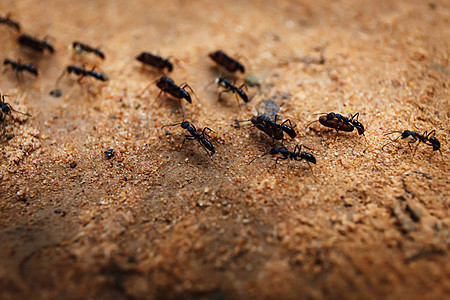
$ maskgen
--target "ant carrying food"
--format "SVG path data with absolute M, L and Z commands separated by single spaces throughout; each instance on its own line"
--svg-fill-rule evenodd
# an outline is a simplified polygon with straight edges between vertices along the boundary
M 218 49 L 218 51 L 209 54 L 209 57 L 213 60 L 218 64 L 226 69 L 230 72 L 235 72 L 238 70 L 242 73 L 246 72 L 245 71 L 244 66 L 238 61 L 230 57 L 222 51 Z
M 57 84 L 63 76 L 67 73 L 69 73 L 67 74 L 73 73 L 79 76 L 78 83 L 80 83 L 83 77 L 92 77 L 98 80 L 103 81 L 108 81 L 108 77 L 104 74 L 94 71 L 95 67 L 94 66 L 91 70 L 87 70 L 82 67 L 75 66 L 71 65 L 68 65 L 66 69 L 61 75 L 58 79 Z
M 255 158 L 248 163 L 250 164 L 255 160 L 260 158 L 268 154 L 275 155 L 281 154 L 283 156 L 279 156 L 276 158 L 275 165 L 276 165 L 279 159 L 284 160 L 288 159 L 298 161 L 305 159 L 307 163 L 310 168 L 311 168 L 310 163 L 316 164 L 316 159 L 312 154 L 304 152 L 301 152 L 302 147 L 304 147 L 310 150 L 312 149 L 302 145 L 298 146 L 297 144 L 294 149 L 294 151 L 289 151 L 287 148 L 283 147 L 272 147 L 270 151 L 265 153 L 262 155 Z
M 179 101 L 184 98 L 184 99 L 190 103 L 192 103 L 192 100 L 190 95 L 185 89 L 187 86 L 191 91 L 191 92 L 195 94 L 191 87 L 186 83 L 185 83 L 180 86 L 176 85 L 173 80 L 167 77 L 164 76 L 162 77 L 156 81 L 156 85 L 161 89 L 160 94 L 159 92 L 158 97 L 160 96 L 162 92 L 164 92 L 168 93 L 179 100 Z
M 71 46 L 72 49 L 78 54 L 83 55 L 87 53 L 92 53 L 101 58 L 101 59 L 105 59 L 105 57 L 104 53 L 100 50 L 96 48 L 94 48 L 86 44 L 76 41 L 74 41 Z
M 239 105 L 238 95 L 246 104 L 250 101 L 247 95 L 242 89 L 243 87 L 247 88 L 246 84 L 245 83 L 238 87 L 234 86 L 229 80 L 223 77 L 219 77 L 221 78 L 216 79 L 216 83 L 225 89 L 218 94 L 219 100 L 222 93 L 231 92 L 235 94 L 236 95 L 236 99 Z
M 324 126 L 329 127 L 334 129 L 338 132 L 340 131 L 351 132 L 355 129 L 357 130 L 359 135 L 364 135 L 364 127 L 358 120 L 359 113 L 346 117 L 342 115 L 337 113 L 332 112 L 330 113 L 318 113 L 323 115 L 319 119 L 311 122 L 306 126 L 306 130 L 313 122 L 320 122 Z
M 152 54 L 148 52 L 142 52 L 141 54 L 136 57 L 136 59 L 146 65 L 152 66 L 160 70 L 167 69 L 169 73 L 173 70 L 173 66 L 171 62 L 166 58 L 163 58 L 159 56 Z
M 12 111 L 13 112 L 19 113 L 27 116 L 31 116 L 30 114 L 21 112 L 13 109 L 10 104 L 5 102 L 5 97 L 7 97 L 7 95 L 0 95 L 1 96 L 0 105 L 0 109 L 3 114 L 8 115 L 10 115 Z M 0 119 L 2 119 L 1 116 Z
M 208 138 L 212 139 L 206 132 L 206 130 L 213 131 L 213 130 L 208 127 L 204 127 L 200 134 L 197 130 L 196 128 L 191 122 L 187 121 L 181 121 L 183 122 L 169 125 L 165 125 L 161 128 L 172 126 L 180 125 L 182 129 L 186 129 L 189 133 L 189 135 L 185 135 L 185 138 L 181 146 L 182 147 L 185 141 L 188 140 L 197 140 L 200 144 L 203 147 L 210 157 L 215 153 L 215 150 L 213 144 L 205 137 L 210 137 Z
M 26 34 L 23 34 L 18 37 L 17 42 L 22 46 L 27 47 L 35 51 L 40 52 L 44 52 L 44 50 L 48 50 L 50 53 L 54 53 L 54 49 L 47 41 L 43 40 L 39 40 L 36 38 Z
M 14 61 L 10 59 L 5 59 L 3 64 L 4 66 L 9 65 L 10 65 L 12 69 L 16 71 L 17 75 L 18 74 L 21 72 L 26 71 L 32 74 L 37 77 L 38 75 L 38 73 L 37 68 L 30 64 L 22 64 L 19 62 Z
M 278 115 L 275 115 L 274 121 L 265 115 L 253 116 L 249 121 L 258 129 L 262 131 L 275 140 L 282 140 L 284 136 L 284 133 L 288 134 L 291 138 L 295 138 L 297 134 L 294 129 L 290 119 L 287 119 L 280 124 L 277 123 L 277 119 Z M 285 125 L 288 123 L 290 125 Z
M 430 131 L 432 132 L 427 133 L 427 129 L 422 135 L 414 131 L 406 130 L 402 132 L 400 131 L 395 131 L 388 133 L 384 134 L 384 136 L 389 135 L 395 133 L 400 133 L 400 135 L 394 140 L 385 144 L 382 148 L 382 150 L 388 145 L 393 143 L 397 141 L 402 142 L 407 142 L 409 145 L 418 142 L 415 148 L 414 154 L 421 142 L 425 144 L 433 147 L 433 151 L 438 151 L 442 153 L 440 149 L 441 145 L 439 141 L 435 136 L 435 130 Z
M 8 14 L 4 17 L 0 16 L 0 24 L 3 24 L 10 27 L 14 29 L 18 32 L 20 32 L 20 24 L 17 22 L 10 19 L 10 15 Z

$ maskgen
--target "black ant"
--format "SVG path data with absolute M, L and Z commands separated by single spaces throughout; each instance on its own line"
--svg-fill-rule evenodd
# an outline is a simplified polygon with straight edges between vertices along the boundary
M 137 60 L 147 65 L 149 65 L 161 70 L 167 68 L 168 72 L 170 72 L 173 70 L 173 66 L 171 62 L 166 58 L 165 59 L 159 56 L 151 54 L 152 53 L 147 52 L 143 52 L 138 56 L 136 58 Z
M 82 78 L 90 76 L 96 78 L 97 80 L 104 81 L 108 81 L 108 80 L 107 76 L 101 73 L 94 71 L 94 67 L 92 70 L 86 70 L 82 67 L 75 66 L 71 65 L 69 65 L 66 69 L 61 75 L 58 79 L 57 83 L 67 72 L 68 74 L 73 73 L 79 76 L 78 83 L 80 83 L 82 79 Z
M 182 128 L 187 130 L 189 133 L 189 135 L 185 135 L 185 138 L 181 146 L 182 147 L 185 141 L 188 140 L 197 140 L 200 144 L 203 147 L 210 157 L 215 153 L 215 150 L 213 145 L 206 137 L 212 138 L 204 131 L 207 130 L 214 131 L 208 127 L 204 127 L 201 133 L 198 133 L 196 128 L 193 124 L 188 121 L 182 121 L 184 122 L 168 125 L 164 125 L 163 128 L 165 127 L 172 126 L 181 125 Z
M 239 96 L 246 104 L 250 101 L 247 95 L 242 89 L 243 87 L 247 87 L 245 83 L 238 87 L 234 86 L 229 80 L 223 77 L 219 77 L 221 78 L 216 79 L 216 83 L 220 86 L 226 89 L 222 91 L 219 94 L 219 100 L 221 95 L 221 94 L 227 92 L 231 92 L 236 94 L 236 100 L 239 102 L 237 97 Z
M 268 117 L 264 115 L 261 115 L 252 117 L 249 121 L 251 121 L 254 126 L 258 129 L 262 131 L 271 137 L 275 140 L 282 140 L 284 136 L 284 133 L 288 134 L 291 138 L 295 138 L 297 134 L 296 133 L 290 120 L 291 119 L 287 119 L 280 124 L 277 124 L 277 119 L 278 115 L 275 115 L 274 122 Z M 286 125 L 287 122 L 290 125 Z
M 38 39 L 26 34 L 23 34 L 18 37 L 17 42 L 21 45 L 25 47 L 27 47 L 39 52 L 44 52 L 44 50 L 48 50 L 50 53 L 54 53 L 54 49 L 47 41 L 43 40 L 38 40 Z
M 0 108 L 3 114 L 8 115 L 10 115 L 12 111 L 13 112 L 19 113 L 27 116 L 31 116 L 30 114 L 21 112 L 13 109 L 10 104 L 5 102 L 5 96 L 8 96 L 6 95 L 1 95 L 0 106 Z
M 434 135 L 436 130 L 433 130 L 429 133 L 427 133 L 427 129 L 422 135 L 414 131 L 406 130 L 402 132 L 400 131 L 394 131 L 389 133 L 383 134 L 386 136 L 395 133 L 400 133 L 400 135 L 393 141 L 387 143 L 382 147 L 382 151 L 387 145 L 394 143 L 398 140 L 401 142 L 407 142 L 408 145 L 413 143 L 418 142 L 415 148 L 414 154 L 421 142 L 425 144 L 433 147 L 433 151 L 438 151 L 442 153 L 440 149 L 441 144 L 438 139 Z
M 3 24 L 10 27 L 15 29 L 16 31 L 20 32 L 20 24 L 17 22 L 10 19 L 10 15 L 8 13 L 5 17 L 1 17 L 0 15 L 0 24 Z
M 313 122 L 319 122 L 323 125 L 335 129 L 338 133 L 339 131 L 352 132 L 356 128 L 359 135 L 364 135 L 364 127 L 358 120 L 359 113 L 357 113 L 348 117 L 343 116 L 337 113 L 332 112 L 330 113 L 322 113 L 325 114 L 318 119 L 320 120 L 313 121 L 309 123 L 306 127 L 307 129 Z
M 11 65 L 12 69 L 14 69 L 17 73 L 18 74 L 20 72 L 26 71 L 34 75 L 34 76 L 38 76 L 38 73 L 37 68 L 30 64 L 21 64 L 20 62 L 16 62 L 10 59 L 5 59 L 4 62 L 4 66 L 9 65 Z
M 230 72 L 235 72 L 238 70 L 242 73 L 246 72 L 245 71 L 244 66 L 238 61 L 230 57 L 222 51 L 218 49 L 218 51 L 209 54 L 209 57 L 217 63 L 226 69 Z
M 195 94 L 190 86 L 186 83 L 180 86 L 176 85 L 173 80 L 167 77 L 164 76 L 162 77 L 156 81 L 156 84 L 161 90 L 158 96 L 159 97 L 162 92 L 165 92 L 180 100 L 184 98 L 185 100 L 192 104 L 192 100 L 190 94 L 183 89 L 187 87 Z
M 311 150 L 311 149 L 305 146 L 301 145 L 300 146 L 296 145 L 294 149 L 294 151 L 289 151 L 287 148 L 283 147 L 272 147 L 270 151 L 265 153 L 262 155 L 255 158 L 248 163 L 250 164 L 255 160 L 264 156 L 268 154 L 275 155 L 281 154 L 283 156 L 279 156 L 276 158 L 275 165 L 276 165 L 279 159 L 284 160 L 289 159 L 297 161 L 299 161 L 303 159 L 307 161 L 309 167 L 311 168 L 310 163 L 316 164 L 316 159 L 312 154 L 304 152 L 301 152 L 302 147 L 304 147 Z
M 103 52 L 96 48 L 94 48 L 86 44 L 76 41 L 74 42 L 73 42 L 71 46 L 73 50 L 77 53 L 81 55 L 84 55 L 85 53 L 89 53 L 89 52 L 94 54 L 102 59 L 106 58 L 105 57 Z

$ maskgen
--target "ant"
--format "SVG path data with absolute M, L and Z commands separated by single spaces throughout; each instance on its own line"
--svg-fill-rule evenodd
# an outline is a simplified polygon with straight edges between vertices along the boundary
M 86 44 L 76 41 L 72 43 L 71 48 L 77 53 L 81 55 L 84 55 L 85 53 L 89 53 L 89 52 L 94 54 L 102 59 L 106 58 L 105 57 L 103 52 L 96 48 L 94 48 Z
M 442 153 L 440 149 L 440 144 L 439 140 L 435 136 L 435 130 L 433 130 L 429 133 L 427 133 L 427 129 L 422 135 L 414 131 L 406 130 L 402 132 L 400 131 L 395 131 L 388 133 L 384 134 L 384 136 L 389 135 L 395 133 L 400 133 L 400 135 L 393 141 L 386 143 L 382 148 L 382 150 L 388 145 L 393 143 L 400 139 L 400 142 L 407 142 L 408 145 L 413 143 L 418 142 L 415 148 L 414 153 L 415 153 L 420 143 L 425 143 L 423 144 L 429 145 L 433 147 L 433 151 L 438 151 Z
M 209 54 L 209 57 L 217 63 L 226 69 L 230 72 L 235 72 L 238 70 L 242 73 L 246 72 L 245 71 L 244 66 L 238 61 L 230 57 L 222 51 L 218 49 L 218 51 Z
M 268 117 L 264 115 L 258 115 L 260 116 L 255 116 L 246 121 L 251 121 L 254 126 L 258 129 L 262 131 L 271 137 L 275 140 L 282 140 L 284 136 L 284 133 L 288 134 L 291 138 L 295 138 L 297 134 L 296 133 L 290 120 L 291 119 L 287 119 L 280 124 L 277 124 L 277 119 L 278 115 L 275 115 L 274 122 Z M 286 125 L 287 122 L 290 125 Z
M 284 160 L 289 159 L 297 161 L 299 161 L 303 159 L 307 161 L 309 168 L 310 166 L 311 171 L 312 169 L 309 163 L 317 164 L 316 163 L 316 159 L 312 154 L 304 152 L 301 152 L 302 147 L 304 147 L 310 150 L 312 149 L 302 145 L 298 146 L 297 144 L 294 149 L 294 151 L 289 151 L 287 148 L 283 147 L 272 147 L 270 151 L 265 153 L 262 155 L 255 158 L 248 163 L 250 164 L 255 160 L 264 156 L 268 154 L 275 155 L 281 154 L 283 156 L 279 156 L 276 158 L 275 165 L 276 165 L 279 159 Z
M 61 75 L 58 79 L 57 83 L 67 72 L 68 74 L 73 73 L 79 76 L 78 83 L 80 83 L 82 79 L 82 78 L 90 76 L 96 78 L 97 80 L 104 81 L 108 81 L 108 80 L 107 76 L 101 73 L 94 71 L 95 67 L 89 71 L 84 69 L 83 67 L 79 67 L 71 65 L 68 65 L 66 69 Z
M 138 57 L 137 55 L 136 59 L 144 64 L 152 66 L 158 69 L 162 70 L 166 67 L 169 73 L 173 70 L 173 66 L 171 62 L 166 58 L 165 59 L 159 56 L 151 54 L 152 53 L 147 52 L 142 52 Z
M 0 16 L 0 24 L 3 24 L 10 27 L 15 29 L 16 31 L 20 32 L 20 24 L 17 22 L 10 19 L 10 14 L 8 14 L 4 17 Z
M 318 120 L 310 122 L 306 127 L 307 129 L 313 122 L 319 122 L 323 125 L 335 129 L 338 133 L 339 131 L 352 132 L 356 128 L 359 135 L 364 135 L 364 127 L 358 120 L 359 113 L 357 113 L 348 117 L 343 116 L 337 113 L 332 112 L 330 113 L 319 113 L 323 114 Z
M 50 53 L 54 53 L 54 49 L 47 41 L 43 40 L 42 41 L 38 40 L 38 39 L 26 34 L 23 34 L 18 37 L 17 42 L 21 45 L 32 49 L 38 52 L 44 52 L 44 50 L 48 50 Z
M 5 59 L 3 64 L 5 66 L 9 64 L 16 72 L 17 74 L 20 72 L 26 71 L 32 74 L 37 77 L 38 75 L 38 73 L 37 68 L 30 64 L 21 64 L 20 62 L 16 62 L 10 59 Z
M 13 109 L 10 104 L 5 102 L 5 97 L 7 97 L 7 95 L 0 95 L 1 96 L 0 105 L 0 110 L 6 115 L 10 115 L 12 111 L 18 113 L 28 116 L 32 116 L 30 114 L 21 112 Z
M 247 88 L 247 86 L 245 83 L 238 87 L 234 86 L 229 80 L 223 77 L 219 77 L 221 78 L 216 79 L 216 83 L 220 86 L 226 89 L 220 92 L 218 97 L 220 98 L 221 94 L 227 92 L 231 92 L 236 94 L 236 99 L 239 105 L 238 95 L 246 104 L 250 101 L 248 97 L 244 91 L 242 89 L 243 87 Z
M 179 100 L 183 98 L 190 103 L 192 103 L 192 100 L 190 94 L 183 89 L 187 87 L 195 94 L 191 87 L 186 83 L 185 83 L 180 86 L 176 85 L 173 80 L 167 77 L 164 76 L 162 77 L 156 81 L 156 84 L 161 90 L 157 97 L 159 97 L 162 92 L 164 92 L 168 93 Z
M 185 135 L 185 138 L 181 146 L 182 147 L 185 141 L 188 140 L 197 140 L 200 144 L 203 147 L 210 157 L 215 153 L 215 150 L 213 145 L 206 137 L 212 138 L 204 131 L 207 130 L 214 131 L 208 127 L 204 127 L 201 133 L 198 133 L 196 128 L 191 122 L 187 121 L 181 121 L 183 122 L 169 125 L 164 125 L 162 128 L 170 126 L 175 126 L 180 124 L 181 128 L 186 129 L 189 133 L 189 135 Z

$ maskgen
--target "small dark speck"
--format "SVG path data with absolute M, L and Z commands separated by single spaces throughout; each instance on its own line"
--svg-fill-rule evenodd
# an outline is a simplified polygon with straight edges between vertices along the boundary
M 170 131 L 166 131 L 165 134 L 165 135 L 169 135 L 167 136 L 171 135 L 171 132 Z
M 14 136 L 15 135 L 11 135 L 11 134 L 7 136 L 7 140 L 11 140 Z
M 110 117 L 108 118 L 112 119 L 116 119 L 116 116 L 113 114 L 112 114 L 108 116 Z
M 104 152 L 104 153 L 107 159 L 110 159 L 114 154 L 114 149 L 112 148 L 107 150 Z
M 61 210 L 62 209 L 55 209 L 54 212 L 56 214 L 61 214 L 61 217 L 64 217 L 66 214 L 66 212 Z
M 137 263 L 137 258 L 133 255 L 129 255 L 128 260 L 129 263 Z
M 436 9 L 437 8 L 437 4 L 433 2 L 431 2 L 430 1 L 429 6 L 431 9 Z
M 71 168 L 75 168 L 77 165 L 77 163 L 76 162 L 72 162 L 70 165 Z
M 62 90 L 60 89 L 55 89 L 51 91 L 50 94 L 52 96 L 58 98 L 62 96 Z

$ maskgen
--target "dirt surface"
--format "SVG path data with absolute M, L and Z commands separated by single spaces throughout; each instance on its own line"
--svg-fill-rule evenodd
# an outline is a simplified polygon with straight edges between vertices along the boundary
M 1 1 L 0 11 L 19 21 L 24 32 L 50 41 L 57 51 L 40 55 L 20 48 L 15 41 L 18 33 L 0 24 L 0 59 L 11 58 L 38 65 L 39 78 L 25 74 L 18 79 L 9 68 L 0 75 L 0 89 L 14 109 L 32 114 L 32 118 L 16 113 L 4 117 L 0 130 L 0 299 L 8 299 L 356 299 L 442 299 L 450 293 L 449 141 L 450 7 L 448 1 L 140 1 L 29 1 Z M 270 100 L 280 106 L 279 120 L 289 119 L 296 124 L 297 138 L 282 141 L 290 151 L 299 143 L 309 147 L 317 160 L 311 171 L 305 161 L 282 160 L 275 168 L 275 156 L 267 155 L 248 165 L 249 161 L 270 150 L 273 140 L 245 122 L 235 129 L 234 119 L 244 120 L 256 115 L 261 100 Z M 141 51 L 149 51 L 171 59 L 175 70 L 169 75 L 177 83 L 187 82 L 195 92 L 192 104 L 186 104 L 186 118 L 199 128 L 210 127 L 216 154 L 210 159 L 197 141 L 186 141 L 181 149 L 186 131 L 179 126 L 160 127 L 182 121 L 183 115 L 177 100 L 159 92 L 153 82 L 163 74 L 134 60 Z M 232 94 L 218 102 L 214 79 L 221 75 L 230 76 L 211 61 L 207 54 L 220 49 L 240 59 L 247 69 L 245 75 L 236 74 L 236 84 L 254 80 L 260 85 L 247 89 L 252 102 L 238 106 Z M 365 138 L 354 132 L 338 133 L 317 123 L 305 128 L 320 112 L 357 113 L 366 130 Z M 435 130 L 443 154 L 422 143 L 417 150 L 399 142 L 380 148 L 398 135 L 382 136 L 389 131 L 409 129 L 420 132 Z M 64 76 L 59 84 L 64 96 L 56 98 L 49 95 L 62 71 L 68 64 L 95 66 L 111 78 L 105 83 L 86 78 L 79 85 L 75 76 Z M 103 49 L 107 59 L 73 55 L 68 46 L 75 39 Z M 115 148 L 114 155 L 108 159 L 103 152 Z

